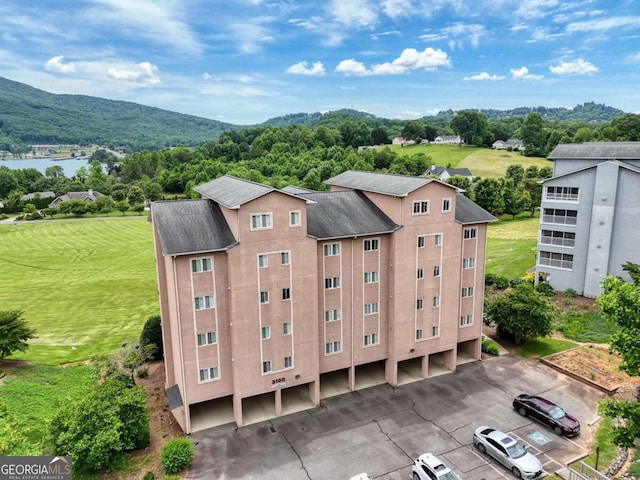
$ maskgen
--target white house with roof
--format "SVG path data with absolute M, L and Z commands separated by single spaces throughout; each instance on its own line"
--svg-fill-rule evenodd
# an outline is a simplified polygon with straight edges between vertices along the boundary
M 519 139 L 509 139 L 505 141 L 501 140 L 495 141 L 492 145 L 492 149 L 512 150 L 517 151 L 525 151 L 525 145 L 523 141 Z
M 433 143 L 438 144 L 461 144 L 462 142 L 461 137 L 458 135 L 441 135 L 443 136 L 438 136 L 434 139 Z

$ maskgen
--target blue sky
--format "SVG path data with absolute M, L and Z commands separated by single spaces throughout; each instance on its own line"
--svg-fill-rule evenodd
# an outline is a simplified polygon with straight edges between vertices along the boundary
M 54 93 L 81 94 L 128 101 L 237 124 L 255 124 L 280 115 L 352 108 L 388 118 L 414 119 L 445 109 L 484 108 L 504 109 L 525 106 L 569 107 L 592 101 L 640 114 L 640 6 L 637 0 L 330 0 L 311 1 L 299 0 L 3 0 L 0 4 L 0 76 Z

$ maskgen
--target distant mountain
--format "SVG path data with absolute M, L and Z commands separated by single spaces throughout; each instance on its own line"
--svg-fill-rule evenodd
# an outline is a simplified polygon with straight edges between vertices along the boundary
M 113 146 L 124 146 L 130 151 L 145 149 L 156 149 L 180 144 L 190 146 L 202 145 L 208 141 L 216 140 L 223 131 L 240 129 L 245 127 L 194 116 L 182 114 L 129 102 L 109 100 L 90 96 L 53 94 L 0 77 L 0 150 L 9 150 L 12 144 L 95 144 Z
M 379 118 L 369 113 L 350 109 L 342 109 L 337 111 L 308 113 L 297 113 L 271 118 L 262 124 L 265 125 L 280 127 L 295 124 L 295 125 L 312 126 L 320 124 L 332 124 L 336 122 L 349 120 L 354 121 L 370 120 Z

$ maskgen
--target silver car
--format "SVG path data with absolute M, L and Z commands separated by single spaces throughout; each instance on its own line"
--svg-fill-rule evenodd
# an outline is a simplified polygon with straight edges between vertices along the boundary
M 487 453 L 507 468 L 510 469 L 516 478 L 534 479 L 540 477 L 543 472 L 542 465 L 537 457 L 528 452 L 523 445 L 505 433 L 501 431 L 485 426 L 481 426 L 474 431 L 473 440 L 474 446 L 482 453 Z

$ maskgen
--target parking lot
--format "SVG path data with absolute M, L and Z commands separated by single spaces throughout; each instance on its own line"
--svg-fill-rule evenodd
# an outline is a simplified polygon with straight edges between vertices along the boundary
M 506 355 L 459 366 L 456 372 L 394 388 L 383 385 L 324 400 L 321 406 L 307 411 L 240 428 L 227 425 L 192 434 L 197 456 L 184 477 L 190 479 L 259 479 L 263 480 L 300 479 L 348 479 L 359 472 L 367 472 L 372 478 L 390 480 L 410 478 L 412 461 L 422 453 L 431 452 L 437 455 L 465 480 L 485 480 L 514 478 L 511 473 L 473 448 L 472 435 L 477 426 L 485 425 L 500 429 L 520 439 L 540 460 L 547 474 L 553 473 L 569 463 L 586 455 L 596 428 L 597 403 L 604 396 L 600 391 L 563 375 L 538 362 Z M 513 410 L 511 401 L 519 393 L 539 394 L 561 405 L 581 422 L 582 434 L 573 440 L 560 437 L 545 427 L 519 415 Z

